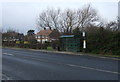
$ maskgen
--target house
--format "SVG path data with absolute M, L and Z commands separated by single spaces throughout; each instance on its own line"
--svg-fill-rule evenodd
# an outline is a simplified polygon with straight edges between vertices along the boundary
M 2 33 L 2 40 L 5 41 L 19 41 L 23 40 L 24 35 L 22 33 L 18 33 L 13 31 L 11 32 Z
M 40 30 L 36 35 L 36 37 L 37 41 L 43 43 L 47 42 L 51 42 L 55 40 L 59 40 L 58 39 L 60 35 L 61 34 L 57 31 L 59 30 L 53 29 L 54 30 L 48 29 L 43 29 L 45 30 Z

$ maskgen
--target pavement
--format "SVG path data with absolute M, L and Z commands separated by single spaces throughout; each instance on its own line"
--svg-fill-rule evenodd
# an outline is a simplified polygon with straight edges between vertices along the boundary
M 118 80 L 118 75 L 119 77 L 120 73 L 118 70 L 119 59 L 115 58 L 103 57 L 104 58 L 99 57 L 86 55 L 82 54 L 81 55 L 73 53 L 61 52 L 44 51 L 29 49 L 17 49 L 7 48 L 3 48 L 2 51 L 2 66 L 3 80 Z
M 31 49 L 27 49 L 33 51 L 38 51 L 50 53 L 58 53 L 63 54 L 76 55 L 80 55 L 89 56 L 101 58 L 110 59 L 116 60 L 120 60 L 120 57 L 111 56 L 99 54 L 93 54 L 81 52 L 74 52 L 60 51 L 53 51 L 45 50 Z M 18 49 L 20 49 L 19 47 Z
M 72 52 L 62 51 L 52 50 L 54 51 L 46 50 L 36 49 L 22 48 L 15 48 L 11 47 L 11 49 L 19 49 L 17 50 L 21 49 L 25 50 L 24 49 L 33 51 L 37 51 L 51 53 L 58 53 L 62 54 L 75 55 L 80 55 L 89 56 L 101 58 L 110 59 L 116 60 L 120 60 L 120 57 L 112 56 L 108 55 L 96 54 L 87 53 L 81 52 Z M 10 47 L 5 47 L 8 48 Z

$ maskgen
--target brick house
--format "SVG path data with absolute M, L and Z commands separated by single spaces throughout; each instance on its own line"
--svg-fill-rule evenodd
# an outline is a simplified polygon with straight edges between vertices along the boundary
M 58 39 L 60 35 L 60 34 L 57 30 L 53 29 L 55 30 L 47 29 L 43 29 L 45 30 L 41 30 L 36 34 L 36 38 L 38 42 L 45 43 L 45 41 L 50 42 L 55 41 L 53 40 L 58 40 Z

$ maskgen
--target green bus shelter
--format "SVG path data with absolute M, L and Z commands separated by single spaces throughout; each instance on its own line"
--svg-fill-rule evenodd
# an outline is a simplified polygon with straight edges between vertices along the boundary
M 78 35 L 62 35 L 64 36 L 60 36 L 60 49 L 63 51 L 78 52 L 80 52 L 80 36 Z

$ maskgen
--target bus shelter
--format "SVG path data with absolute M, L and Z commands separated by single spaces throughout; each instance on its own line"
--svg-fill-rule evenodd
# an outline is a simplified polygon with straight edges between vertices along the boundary
M 60 36 L 60 49 L 63 51 L 78 52 L 80 52 L 80 36 L 78 35 L 62 35 L 64 36 Z

